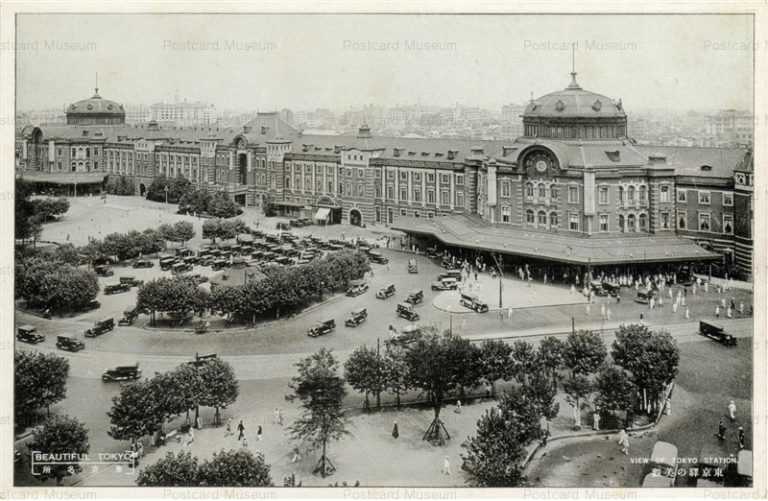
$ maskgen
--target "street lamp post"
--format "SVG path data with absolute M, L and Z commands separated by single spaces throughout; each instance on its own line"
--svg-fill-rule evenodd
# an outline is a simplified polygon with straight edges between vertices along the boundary
M 165 196 L 165 204 L 168 204 L 168 193 L 169 189 L 167 185 L 166 184 L 164 188 Z

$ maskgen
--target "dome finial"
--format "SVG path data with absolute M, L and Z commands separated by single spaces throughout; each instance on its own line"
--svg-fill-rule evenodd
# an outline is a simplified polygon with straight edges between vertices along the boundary
M 93 97 L 96 98 L 100 97 L 98 91 L 99 90 L 98 83 L 98 72 L 96 72 L 95 79 L 95 93 Z
M 575 55 L 576 43 L 572 43 L 572 70 L 570 74 L 572 78 L 571 82 L 567 88 L 568 89 L 582 89 L 577 82 L 576 79 L 577 72 L 575 70 Z

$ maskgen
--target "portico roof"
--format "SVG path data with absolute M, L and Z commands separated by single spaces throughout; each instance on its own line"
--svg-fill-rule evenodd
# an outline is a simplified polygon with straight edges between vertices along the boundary
M 107 174 L 102 172 L 68 173 L 38 173 L 26 172 L 21 176 L 17 176 L 17 179 L 35 183 L 45 183 L 61 185 L 86 184 L 93 184 L 102 183 Z
M 720 255 L 706 250 L 695 244 L 692 240 L 673 235 L 623 234 L 580 236 L 516 228 L 490 224 L 477 217 L 454 215 L 430 219 L 424 218 L 399 217 L 391 227 L 409 234 L 430 235 L 446 245 L 498 253 L 584 265 L 604 265 L 629 263 L 694 261 L 719 259 Z

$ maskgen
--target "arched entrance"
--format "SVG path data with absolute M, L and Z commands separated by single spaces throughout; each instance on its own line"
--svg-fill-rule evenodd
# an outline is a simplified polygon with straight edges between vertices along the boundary
M 361 226 L 362 222 L 362 216 L 359 210 L 357 209 L 351 209 L 349 213 L 349 221 L 351 225 L 360 226 Z
M 139 187 L 140 192 L 140 196 L 145 196 L 146 191 L 146 187 L 144 183 L 141 183 Z
M 247 154 L 238 154 L 238 182 L 243 185 L 247 184 Z

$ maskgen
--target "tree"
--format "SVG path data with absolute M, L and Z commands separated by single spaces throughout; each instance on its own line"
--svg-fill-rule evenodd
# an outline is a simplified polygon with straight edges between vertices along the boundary
M 175 314 L 183 319 L 185 314 L 199 307 L 198 287 L 194 282 L 184 277 L 176 277 L 168 278 L 164 277 L 147 282 L 140 287 L 137 296 L 137 308 L 151 312 L 152 325 L 155 325 L 155 312 L 165 312 Z
M 547 428 L 547 434 L 549 434 L 549 422 L 557 416 L 559 412 L 559 404 L 556 400 L 557 390 L 551 383 L 544 367 L 538 367 L 530 376 L 526 385 L 521 388 L 527 399 L 537 408 L 537 413 L 546 420 Z
M 189 487 L 199 485 L 198 476 L 198 462 L 197 458 L 192 456 L 190 452 L 181 451 L 177 454 L 170 452 L 153 464 L 141 469 L 138 474 L 136 481 L 137 485 L 147 487 Z
M 61 215 L 67 212 L 70 206 L 69 202 L 66 198 L 60 197 L 62 198 L 51 198 L 37 199 L 32 201 L 32 215 L 39 217 L 42 223 L 57 219 Z
M 155 379 L 154 385 L 151 381 L 138 381 L 121 386 L 119 394 L 112 399 L 113 405 L 107 414 L 110 419 L 111 426 L 107 433 L 116 440 L 129 440 L 135 443 L 140 438 L 160 430 L 169 410 L 163 403 L 162 397 L 171 393 L 167 387 L 163 392 Z
M 15 203 L 15 238 L 21 240 L 23 243 L 34 236 L 36 230 L 29 218 L 34 215 L 34 205 L 30 199 L 34 186 L 30 183 L 20 179 L 15 182 L 15 195 L 14 199 Z
M 633 382 L 640 390 L 644 390 L 652 404 L 669 383 L 673 381 L 677 374 L 679 361 L 679 350 L 675 341 L 669 333 L 665 331 L 653 332 L 643 325 L 629 325 L 620 327 L 612 347 L 612 357 L 616 364 L 622 367 L 631 374 Z
M 323 349 L 297 363 L 298 374 L 293 377 L 289 386 L 294 393 L 285 397 L 290 401 L 299 400 L 303 409 L 300 417 L 288 428 L 293 438 L 306 441 L 312 449 L 322 448 L 321 457 L 313 473 L 319 473 L 324 477 L 336 470 L 327 455 L 327 445 L 330 440 L 337 440 L 347 433 L 346 427 L 347 423 L 342 410 L 342 403 L 346 393 L 343 379 L 337 375 L 338 365 L 330 350 Z
M 537 354 L 537 363 L 550 374 L 553 387 L 557 389 L 558 371 L 563 365 L 563 357 L 564 345 L 559 339 L 553 336 L 547 336 L 540 342 Z
M 211 216 L 219 218 L 230 218 L 242 214 L 242 210 L 239 205 L 222 194 L 216 194 L 208 203 L 207 211 Z
M 50 406 L 66 398 L 66 383 L 69 373 L 69 363 L 67 359 L 58 355 L 32 351 L 15 351 L 14 358 L 15 376 L 14 380 L 15 386 L 14 396 L 15 404 L 14 408 L 17 422 L 27 424 L 39 409 L 45 408 L 50 416 Z
M 488 409 L 478 421 L 476 435 L 469 437 L 461 446 L 467 451 L 462 454 L 462 469 L 468 473 L 468 484 L 479 487 L 516 487 L 524 484 L 523 463 L 527 454 L 526 447 L 541 435 L 539 423 L 540 417 L 536 404 L 529 399 L 529 395 L 519 389 L 514 389 L 509 393 L 502 395 L 498 407 Z
M 210 193 L 202 189 L 198 189 L 182 195 L 179 201 L 179 212 L 184 213 L 193 213 L 202 214 L 207 212 L 209 204 L 213 197 Z
M 179 221 L 174 223 L 172 233 L 174 242 L 179 242 L 184 245 L 195 236 L 194 226 L 191 222 L 185 221 Z
M 458 390 L 467 379 L 465 374 L 466 370 L 461 361 L 468 352 L 465 345 L 470 344 L 468 340 L 446 333 L 439 335 L 435 327 L 427 327 L 423 329 L 424 335 L 409 348 L 406 354 L 410 387 L 419 389 L 425 393 L 428 401 L 434 412 L 434 418 L 424 435 L 423 439 L 440 444 L 444 444 L 443 431 L 447 439 L 451 439 L 440 417 L 440 413 L 445 398 L 454 391 Z
M 348 384 L 358 391 L 364 394 L 364 405 L 365 409 L 369 409 L 369 394 L 374 394 L 377 399 L 377 407 L 380 407 L 380 394 L 386 389 L 385 364 L 383 357 L 381 357 L 377 350 L 370 349 L 364 345 L 354 350 L 344 365 L 345 378 Z
M 581 330 L 568 336 L 563 349 L 563 359 L 565 364 L 571 371 L 573 375 L 579 374 L 584 375 L 588 375 L 597 371 L 605 361 L 607 354 L 607 350 L 603 341 L 599 334 L 591 331 Z
M 406 358 L 406 352 L 403 347 L 389 344 L 387 347 L 384 358 L 385 376 L 385 380 L 387 389 L 395 394 L 396 400 L 396 407 L 400 408 L 401 398 L 401 394 L 409 389 L 409 383 L 408 364 Z
M 574 427 L 577 430 L 581 428 L 581 408 L 583 402 L 592 391 L 592 384 L 586 376 L 580 373 L 576 373 L 563 382 L 563 389 L 566 393 L 568 403 L 573 407 Z
M 197 367 L 202 388 L 204 390 L 201 395 L 200 405 L 215 408 L 215 419 L 214 424 L 218 425 L 221 424 L 220 413 L 220 409 L 224 409 L 235 402 L 239 394 L 239 385 L 234 373 L 232 366 L 227 362 L 218 358 L 214 358 L 205 361 Z
M 242 316 L 246 315 L 245 295 L 245 291 L 243 287 L 235 286 L 217 286 L 212 288 L 210 300 L 210 307 L 212 311 L 217 311 L 226 316 L 226 321 L 228 324 L 233 321 L 234 316 Z
M 536 351 L 530 343 L 522 340 L 517 340 L 512 344 L 511 357 L 512 366 L 511 371 L 512 376 L 522 385 L 527 384 L 528 376 L 534 369 L 536 365 Z
M 211 487 L 269 487 L 273 486 L 270 474 L 270 466 L 265 462 L 263 454 L 259 452 L 253 453 L 248 450 L 241 449 L 237 450 L 223 450 L 214 454 L 212 459 L 204 461 L 199 467 L 197 477 L 200 485 Z
M 47 261 L 39 259 L 33 259 L 26 263 L 23 279 L 20 285 L 20 294 L 31 308 L 50 308 L 53 312 L 76 311 L 84 309 L 96 298 L 99 288 L 95 275 L 89 271 L 56 261 Z
M 597 393 L 596 403 L 601 410 L 610 412 L 621 411 L 626 411 L 627 415 L 626 424 L 629 424 L 629 419 L 631 414 L 631 410 L 637 390 L 626 371 L 616 366 L 605 366 L 600 372 L 596 379 L 596 387 Z
M 42 482 L 51 477 L 55 478 L 58 486 L 63 478 L 83 471 L 77 458 L 85 456 L 89 450 L 88 434 L 84 425 L 76 419 L 68 416 L 58 415 L 53 415 L 46 420 L 41 427 L 35 431 L 33 440 L 29 445 L 30 451 L 38 451 L 46 455 L 63 458 L 51 467 L 50 473 L 42 470 L 38 477 Z
M 511 358 L 512 348 L 506 343 L 500 340 L 487 340 L 482 343 L 481 348 L 481 356 L 485 378 L 488 380 L 491 386 L 491 394 L 495 397 L 496 393 L 495 386 L 495 382 L 499 380 L 508 380 L 511 376 Z

